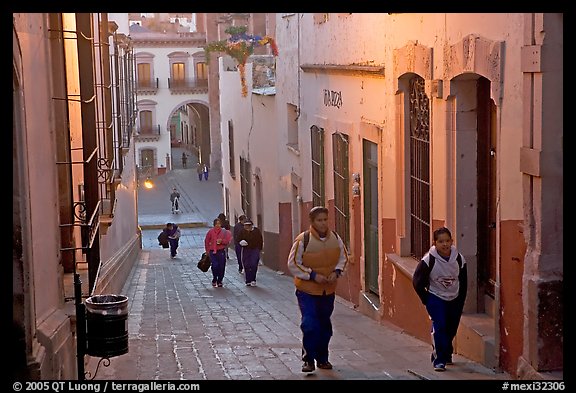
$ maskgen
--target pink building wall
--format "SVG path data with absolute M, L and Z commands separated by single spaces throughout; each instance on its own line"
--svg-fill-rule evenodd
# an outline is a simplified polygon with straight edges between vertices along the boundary
M 19 173 L 17 188 L 20 216 L 15 218 L 22 224 L 22 241 L 24 270 L 22 299 L 24 308 L 27 345 L 26 352 L 27 360 L 33 365 L 28 371 L 32 377 L 39 378 L 45 377 L 71 379 L 75 378 L 75 345 L 70 321 L 64 309 L 64 296 L 62 284 L 62 267 L 60 263 L 60 249 L 57 169 L 54 160 L 56 156 L 54 126 L 52 111 L 51 69 L 45 66 L 50 63 L 46 38 L 49 34 L 46 14 L 14 14 L 15 50 L 14 56 L 19 62 L 20 83 L 19 90 L 23 109 L 21 121 L 16 126 L 15 152 Z

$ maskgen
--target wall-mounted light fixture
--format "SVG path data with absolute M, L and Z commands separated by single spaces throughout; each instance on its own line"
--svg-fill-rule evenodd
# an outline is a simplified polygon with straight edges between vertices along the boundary
M 353 173 L 352 176 L 353 183 L 352 188 L 352 194 L 358 196 L 356 195 L 360 195 L 360 174 L 358 173 Z
M 147 178 L 144 182 L 144 187 L 148 189 L 150 189 L 154 187 L 154 185 L 151 179 L 149 178 Z

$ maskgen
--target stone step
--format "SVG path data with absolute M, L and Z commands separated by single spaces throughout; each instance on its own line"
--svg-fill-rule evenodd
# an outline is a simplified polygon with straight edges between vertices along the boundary
M 497 366 L 497 361 L 495 341 L 495 321 L 490 315 L 484 314 L 464 314 L 461 319 L 457 335 L 455 341 L 455 352 L 479 363 L 487 367 L 495 370 Z

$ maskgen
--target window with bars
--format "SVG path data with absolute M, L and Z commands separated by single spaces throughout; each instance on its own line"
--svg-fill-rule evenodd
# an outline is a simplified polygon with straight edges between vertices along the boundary
M 235 162 L 234 141 L 234 129 L 232 120 L 228 120 L 228 130 L 229 136 L 228 140 L 229 152 L 229 172 L 232 177 L 235 178 Z
M 251 198 L 250 165 L 249 161 L 241 157 L 240 158 L 240 170 L 241 192 L 241 204 L 243 211 L 246 216 L 250 218 L 252 213 L 251 208 Z
M 426 95 L 424 88 L 425 82 L 423 78 L 416 76 L 410 80 L 409 87 L 410 133 L 410 209 L 411 255 L 419 260 L 428 251 L 430 244 L 430 160 L 429 99 Z
M 335 222 L 335 227 L 336 231 L 341 237 L 349 249 L 350 243 L 349 201 L 349 146 L 348 135 L 337 132 L 332 135 L 333 157 L 334 190 Z
M 324 161 L 324 130 L 314 125 L 311 128 L 311 145 L 312 177 L 312 192 L 313 206 L 325 206 L 325 197 L 324 178 L 325 174 Z

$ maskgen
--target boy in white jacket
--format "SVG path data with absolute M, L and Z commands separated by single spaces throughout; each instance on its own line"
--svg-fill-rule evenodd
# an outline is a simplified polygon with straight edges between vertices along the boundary
M 453 350 L 452 342 L 457 332 L 467 292 L 467 274 L 466 261 L 453 244 L 453 240 L 450 232 L 447 228 L 443 227 L 433 231 L 434 244 L 424 256 L 416 268 L 413 278 L 413 286 L 425 307 L 432 321 L 432 339 L 433 349 L 431 360 L 436 371 L 445 371 L 447 364 L 451 366 Z

